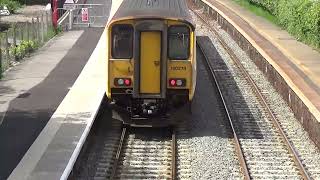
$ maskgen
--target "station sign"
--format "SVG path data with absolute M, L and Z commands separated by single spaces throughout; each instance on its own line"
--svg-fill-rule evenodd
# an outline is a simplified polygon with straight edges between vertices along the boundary
M 81 12 L 82 16 L 82 21 L 84 22 L 88 22 L 89 20 L 89 15 L 88 8 L 82 8 Z
M 73 0 L 66 0 L 63 5 L 63 9 L 68 10 L 72 10 L 76 8 L 75 4 Z

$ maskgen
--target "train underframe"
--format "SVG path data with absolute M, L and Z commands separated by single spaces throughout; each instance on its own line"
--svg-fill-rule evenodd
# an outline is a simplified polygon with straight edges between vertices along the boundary
M 190 115 L 191 111 L 191 101 L 189 101 L 189 90 L 168 90 L 166 94 L 166 98 L 133 98 L 132 94 L 126 93 L 132 91 L 127 91 L 124 93 L 114 93 L 109 103 L 112 109 L 113 114 L 113 118 L 121 121 L 125 124 L 132 126 L 157 127 L 169 126 L 173 126 L 183 122 L 187 120 Z

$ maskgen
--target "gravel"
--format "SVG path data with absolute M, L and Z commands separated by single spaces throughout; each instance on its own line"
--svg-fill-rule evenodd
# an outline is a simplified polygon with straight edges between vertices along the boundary
M 223 111 L 218 99 L 216 89 L 211 84 L 210 76 L 208 74 L 203 64 L 199 61 L 201 57 L 198 57 L 198 71 L 197 88 L 192 107 L 192 115 L 190 119 L 188 138 L 178 138 L 178 144 L 186 144 L 190 147 L 189 154 L 191 176 L 190 179 L 236 179 L 241 177 L 238 162 L 235 155 L 233 147 L 231 143 L 232 137 L 229 132 L 226 118 Z
M 240 173 L 239 165 L 232 142 L 232 137 L 229 130 L 229 126 L 220 101 L 217 97 L 217 90 L 212 84 L 210 78 L 211 78 L 201 60 L 201 54 L 198 53 L 197 57 L 198 65 L 197 86 L 192 106 L 192 115 L 190 118 L 189 125 L 184 133 L 178 132 L 179 133 L 177 144 L 181 146 L 188 146 L 188 153 L 178 153 L 178 163 L 182 161 L 183 166 L 190 167 L 188 173 L 183 173 L 179 170 L 177 175 L 184 175 L 177 177 L 184 179 L 240 179 L 243 177 Z M 205 26 L 193 16 L 194 19 L 197 25 L 197 35 L 206 35 L 209 33 Z
M 192 171 L 192 179 L 233 179 L 241 177 L 239 173 L 239 165 L 235 156 L 233 146 L 225 131 L 229 131 L 224 126 L 224 118 L 218 110 L 214 111 L 217 101 L 214 96 L 215 92 L 212 86 L 208 86 L 209 82 L 208 75 L 198 57 L 199 68 L 198 73 L 197 90 L 195 96 L 193 107 L 193 114 L 190 128 L 190 139 L 186 140 L 188 144 L 192 148 L 190 156 Z M 243 64 L 250 73 L 253 78 L 265 96 L 273 111 L 280 122 L 286 133 L 296 149 L 312 178 L 316 179 L 320 179 L 320 155 L 319 150 L 309 138 L 307 133 L 295 117 L 290 109 L 285 102 L 268 81 L 261 72 L 250 59 L 232 39 L 225 31 L 221 30 L 219 32 L 227 43 L 234 51 L 237 56 L 241 59 Z M 220 55 L 227 65 L 235 80 L 250 110 L 255 118 L 260 121 L 265 119 L 265 114 L 257 111 L 256 106 L 261 106 L 257 103 L 252 103 L 252 96 L 250 96 L 251 91 L 249 87 L 244 86 L 245 82 L 240 78 L 235 66 L 229 56 L 218 42 L 214 36 L 204 24 L 190 11 L 197 25 L 197 35 L 204 35 L 209 37 L 218 51 Z M 293 165 L 289 162 L 275 159 L 273 163 L 265 162 L 266 166 L 278 164 L 284 164 L 288 166 Z M 263 125 L 259 124 L 262 128 L 269 127 L 268 123 Z M 253 140 L 247 142 L 251 145 L 257 143 Z M 283 178 L 295 178 L 292 176 L 283 176 Z M 280 150 L 278 154 L 284 153 Z M 272 143 L 276 147 L 277 144 Z M 269 178 L 276 178 L 271 176 Z
M 233 49 L 238 58 L 240 58 L 242 63 L 247 70 L 255 81 L 259 88 L 261 92 L 263 92 L 268 104 L 270 105 L 272 110 L 276 116 L 285 132 L 288 137 L 296 150 L 301 159 L 303 164 L 307 167 L 307 170 L 310 174 L 313 179 L 320 179 L 320 153 L 319 149 L 315 146 L 314 142 L 310 139 L 307 133 L 299 122 L 295 117 L 293 112 L 283 99 L 280 94 L 276 92 L 272 85 L 268 81 L 268 80 L 258 68 L 250 59 L 231 38 L 225 31 L 221 30 L 220 29 L 220 33 L 227 42 L 229 46 Z
M 282 98 L 276 91 L 268 81 L 266 77 L 262 73 L 239 46 L 232 39 L 225 31 L 220 29 L 219 33 L 223 37 L 226 42 L 234 51 L 237 56 L 241 61 L 255 81 L 258 86 L 263 93 L 266 99 L 272 110 L 276 116 L 288 137 L 291 142 L 302 160 L 302 162 L 313 179 L 320 179 L 320 154 L 319 150 L 308 136 L 308 133 L 304 130 L 302 126 L 299 122 L 294 116 L 292 110 L 288 107 L 286 103 Z M 221 47 L 217 42 L 214 37 L 210 32 L 203 30 L 206 35 L 210 37 L 218 51 L 230 69 L 230 72 L 234 73 L 234 67 L 233 63 L 228 56 Z M 237 75 L 235 79 L 242 93 L 245 94 L 250 90 L 245 90 L 245 87 L 241 86 L 240 78 Z M 202 24 L 197 22 L 198 26 L 196 27 L 201 30 L 206 28 Z M 218 26 L 212 21 L 211 21 L 213 26 Z M 260 119 L 264 117 L 261 115 Z

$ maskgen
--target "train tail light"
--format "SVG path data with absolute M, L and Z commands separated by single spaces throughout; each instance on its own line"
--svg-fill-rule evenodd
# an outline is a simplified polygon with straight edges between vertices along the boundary
M 173 79 L 169 79 L 169 83 L 170 87 L 185 87 L 186 85 L 186 79 L 179 78 L 175 78 Z
M 129 78 L 115 78 L 114 82 L 115 86 L 125 87 L 130 86 L 131 86 L 131 79 Z
M 126 86 L 130 86 L 131 84 L 131 79 L 126 79 L 125 78 L 124 83 Z
M 170 85 L 173 86 L 177 85 L 176 84 L 176 80 L 172 79 L 170 81 Z

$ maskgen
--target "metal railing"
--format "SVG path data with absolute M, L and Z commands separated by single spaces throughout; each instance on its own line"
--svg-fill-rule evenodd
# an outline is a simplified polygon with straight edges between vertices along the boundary
M 59 8 L 58 11 L 59 17 L 58 24 L 64 28 L 62 29 L 66 29 L 70 30 L 74 28 L 75 27 L 79 28 L 80 27 L 104 27 L 107 19 L 107 13 L 106 6 L 102 4 L 74 4 L 72 8 L 68 9 L 63 8 Z M 87 9 L 88 17 L 87 21 L 83 21 L 82 14 L 83 9 Z

